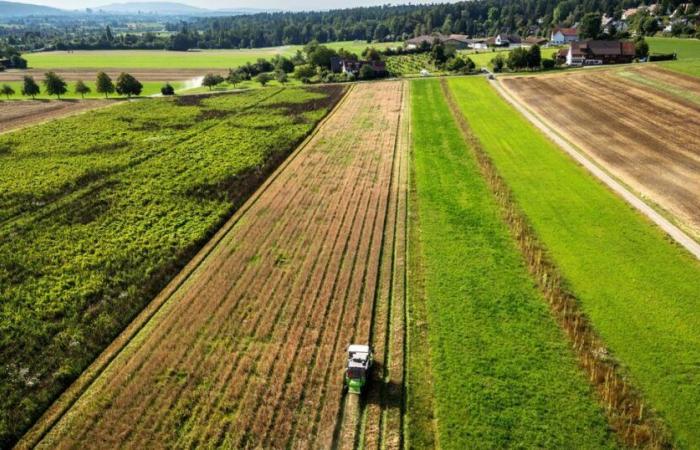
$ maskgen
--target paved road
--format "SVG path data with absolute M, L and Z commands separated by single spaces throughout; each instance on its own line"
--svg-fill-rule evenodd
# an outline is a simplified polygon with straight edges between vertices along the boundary
M 556 133 L 537 116 L 519 102 L 496 80 L 490 80 L 491 84 L 503 97 L 540 130 L 591 173 L 631 205 L 656 224 L 672 238 L 697 258 L 700 259 L 700 244 L 652 208 L 624 186 L 609 175 L 567 141 Z

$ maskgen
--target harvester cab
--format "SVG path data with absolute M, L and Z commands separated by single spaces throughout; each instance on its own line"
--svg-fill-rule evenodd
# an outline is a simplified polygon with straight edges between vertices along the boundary
M 348 348 L 348 359 L 347 368 L 345 376 L 345 383 L 349 393 L 360 394 L 368 379 L 370 370 L 373 364 L 373 355 L 371 347 L 367 345 L 350 345 Z

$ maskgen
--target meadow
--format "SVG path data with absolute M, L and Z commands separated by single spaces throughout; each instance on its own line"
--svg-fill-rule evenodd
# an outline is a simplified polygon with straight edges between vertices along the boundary
M 296 45 L 254 49 L 226 50 L 196 50 L 185 52 L 180 52 L 160 50 L 117 50 L 95 51 L 75 51 L 67 52 L 63 51 L 28 53 L 24 55 L 30 68 L 41 69 L 197 69 L 226 69 L 243 65 L 249 62 L 253 63 L 259 58 L 269 59 L 276 55 L 292 56 L 298 51 L 302 51 L 304 46 Z M 379 49 L 404 45 L 400 43 L 370 43 L 359 41 L 345 41 L 324 44 L 337 50 L 341 48 L 360 55 L 366 48 L 371 46 Z
M 694 39 L 666 38 L 660 37 L 648 37 L 646 39 L 650 47 L 650 52 L 655 53 L 676 53 L 679 60 L 662 62 L 656 63 L 662 66 L 675 71 L 691 75 L 700 77 L 700 39 Z
M 620 363 L 630 379 L 670 428 L 676 445 L 681 448 L 694 448 L 700 445 L 697 430 L 700 426 L 696 405 L 700 399 L 700 338 L 696 332 L 700 327 L 700 316 L 696 301 L 700 296 L 700 263 L 588 174 L 522 117 L 493 90 L 485 79 L 452 79 L 449 84 L 460 103 L 462 112 L 512 192 L 515 199 L 552 258 L 597 332 Z
M 422 384 L 412 383 L 415 364 L 408 363 L 407 445 L 417 447 L 436 441 L 444 448 L 505 448 L 515 444 L 523 448 L 564 448 L 574 441 L 578 448 L 615 448 L 617 443 L 610 433 L 604 416 L 565 338 L 550 313 L 546 302 L 534 286 L 515 243 L 501 217 L 500 209 L 479 170 L 472 150 L 465 141 L 452 117 L 438 80 L 417 80 L 412 83 L 413 182 L 412 213 L 419 219 L 410 223 L 418 243 L 411 243 L 420 253 L 410 255 L 419 270 L 412 270 L 411 286 L 415 285 L 417 272 L 422 278 L 422 296 L 411 296 L 411 303 L 424 302 L 427 308 L 427 327 L 430 352 L 423 346 L 420 350 L 424 358 L 429 358 L 432 372 Z M 431 413 L 419 408 L 426 396 L 434 396 L 437 437 L 431 437 Z
M 0 135 L 0 261 L 0 297 L 4 299 L 0 312 L 0 447 L 11 445 L 61 391 L 67 387 L 182 267 L 291 150 L 307 135 L 343 93 L 343 87 L 263 89 L 232 95 L 152 99 L 134 102 Z

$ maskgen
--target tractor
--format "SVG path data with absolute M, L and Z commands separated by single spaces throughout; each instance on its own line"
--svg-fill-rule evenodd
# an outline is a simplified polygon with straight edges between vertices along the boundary
M 345 375 L 345 386 L 350 393 L 361 394 L 363 389 L 369 378 L 369 373 L 373 364 L 373 353 L 371 347 L 367 345 L 359 345 L 355 344 L 348 347 L 348 358 L 347 367 Z

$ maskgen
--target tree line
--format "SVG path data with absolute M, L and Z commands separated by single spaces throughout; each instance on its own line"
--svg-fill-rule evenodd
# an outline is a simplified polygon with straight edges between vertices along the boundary
M 446 4 L 377 6 L 326 11 L 265 13 L 239 16 L 199 18 L 165 25 L 171 36 L 152 33 L 115 35 L 108 26 L 101 32 L 68 33 L 46 36 L 44 46 L 60 50 L 126 48 L 144 49 L 163 48 L 174 50 L 186 50 L 192 48 L 253 48 L 284 45 L 302 45 L 312 41 L 323 43 L 348 40 L 377 41 L 398 41 L 421 35 L 436 33 L 478 36 L 490 36 L 500 32 L 546 36 L 554 26 L 570 26 L 580 22 L 588 12 L 620 18 L 624 9 L 640 6 L 643 0 L 475 0 Z M 652 20 L 642 14 L 632 25 L 635 31 L 641 30 L 648 34 L 657 29 Z M 661 11 L 674 11 L 684 0 L 660 0 Z M 15 37 L 13 41 L 20 47 L 22 40 Z M 692 0 L 693 5 L 700 5 L 700 0 Z
M 115 83 L 106 72 L 99 72 L 96 77 L 95 90 L 97 93 L 102 94 L 107 98 L 114 93 L 130 98 L 141 94 L 143 86 L 137 79 L 130 74 L 126 73 L 120 73 Z M 52 71 L 45 73 L 42 83 L 44 87 L 44 92 L 51 96 L 55 96 L 60 100 L 62 96 L 68 93 L 68 85 L 64 78 Z M 34 99 L 42 92 L 41 87 L 32 76 L 24 75 L 21 90 L 22 95 Z M 79 79 L 74 86 L 74 93 L 81 96 L 83 98 L 92 92 L 92 88 Z M 13 87 L 7 84 L 3 84 L 0 88 L 0 95 L 4 95 L 8 99 L 16 93 Z M 174 95 L 174 89 L 167 83 L 161 91 L 166 95 Z

